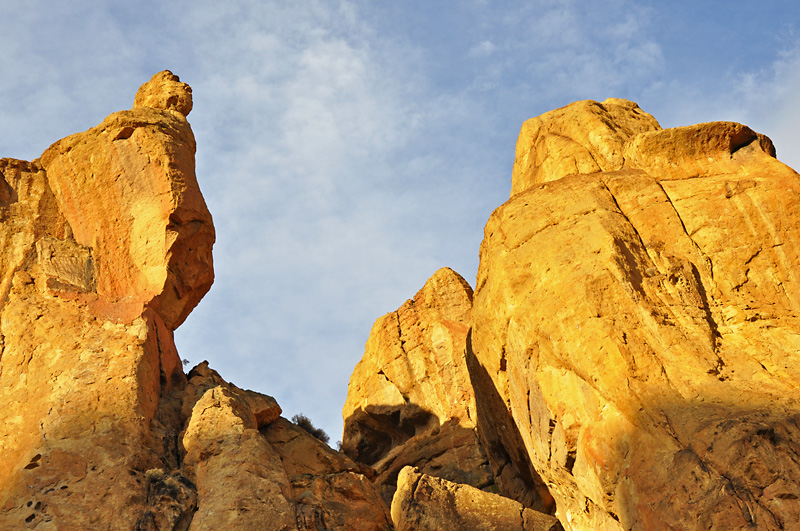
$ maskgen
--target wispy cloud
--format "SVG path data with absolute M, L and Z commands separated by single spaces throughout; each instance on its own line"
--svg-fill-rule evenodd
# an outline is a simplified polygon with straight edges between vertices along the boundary
M 741 118 L 743 122 L 760 131 L 768 134 L 775 144 L 779 160 L 800 171 L 800 139 L 797 132 L 800 121 L 800 59 L 800 42 L 795 42 L 793 46 L 782 51 L 774 62 L 764 69 L 743 73 L 738 77 L 735 89 L 736 101 L 729 104 Z

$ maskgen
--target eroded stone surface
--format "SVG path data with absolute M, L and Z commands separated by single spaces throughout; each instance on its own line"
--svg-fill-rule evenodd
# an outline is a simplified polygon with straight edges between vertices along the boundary
M 335 452 L 283 418 L 274 398 L 230 385 L 204 363 L 185 376 L 172 334 L 209 288 L 213 279 L 211 252 L 215 232 L 194 175 L 194 138 L 185 116 L 191 108 L 191 90 L 169 72 L 161 72 L 139 90 L 134 109 L 113 114 L 96 127 L 54 143 L 37 162 L 0 159 L 0 402 L 0 529 L 134 529 L 138 531 L 176 531 L 215 529 L 303 530 L 330 529 L 376 531 L 392 529 L 388 508 L 369 479 L 375 471 Z
M 280 409 L 271 397 L 239 389 L 223 380 L 204 363 L 190 372 L 190 380 L 184 392 L 184 412 L 190 411 L 179 440 L 183 456 L 181 472 L 197 486 L 198 508 L 192 520 L 190 529 L 314 530 L 318 529 L 380 531 L 392 529 L 388 508 L 364 472 L 374 476 L 374 471 L 358 464 L 314 438 L 303 429 L 280 417 Z
M 189 114 L 193 106 L 192 91 L 189 85 L 180 81 L 179 77 L 167 70 L 156 74 L 146 83 L 141 86 L 137 92 L 134 101 L 134 108 L 150 107 L 150 108 L 174 111 L 184 116 Z
M 494 482 L 487 458 L 475 431 L 475 402 L 464 357 L 473 290 L 462 277 L 450 269 L 444 268 L 435 273 L 418 293 L 397 310 L 382 317 L 373 326 L 363 357 L 352 374 L 343 413 L 345 420 L 343 451 L 355 460 L 371 465 L 378 471 L 377 481 L 387 502 L 391 501 L 398 473 L 406 465 L 416 465 L 427 473 L 484 488 L 492 488 Z
M 69 223 L 74 241 L 91 250 L 95 271 L 96 294 L 86 298 L 93 313 L 103 319 L 130 322 L 142 313 L 144 307 L 152 307 L 172 330 L 180 325 L 213 283 L 212 246 L 215 238 L 213 224 L 197 183 L 194 170 L 195 141 L 190 126 L 182 114 L 147 106 L 138 106 L 133 109 L 112 114 L 96 127 L 58 141 L 45 151 L 39 163 L 44 169 L 59 210 Z M 161 93 L 152 92 L 152 99 Z
M 3 338 L 0 359 L 0 454 L 0 528 L 59 525 L 63 528 L 104 528 L 111 519 L 135 523 L 147 498 L 144 473 L 160 464 L 164 452 L 161 435 L 150 428 L 159 415 L 160 397 L 185 381 L 171 333 L 207 290 L 213 278 L 210 254 L 214 230 L 194 177 L 194 141 L 186 119 L 166 111 L 143 109 L 113 114 L 101 126 L 59 141 L 34 163 L 3 158 L 0 200 L 0 332 Z M 93 510 L 104 505 L 115 508 L 108 512 Z M 184 229 L 175 219 L 192 220 Z
M 785 529 L 800 523 L 798 420 L 800 416 L 800 375 L 793 361 L 798 350 L 800 176 L 774 159 L 770 141 L 739 124 L 717 123 L 660 131 L 655 128 L 620 139 L 603 131 L 633 130 L 627 123 L 642 123 L 641 111 L 629 107 L 627 117 L 600 126 L 599 138 L 589 122 L 583 135 L 568 133 L 574 153 L 624 153 L 624 159 L 608 165 L 587 163 L 569 171 L 561 170 L 553 152 L 540 153 L 548 144 L 521 135 L 518 152 L 545 163 L 515 174 L 514 196 L 494 213 L 486 226 L 474 302 L 471 349 L 481 371 L 491 379 L 501 402 L 507 403 L 527 454 L 557 500 L 559 518 L 567 529 L 666 529 L 670 528 Z M 584 119 L 586 102 L 557 111 L 562 124 Z
M 526 121 L 523 125 L 518 139 L 512 181 L 511 197 L 536 184 L 559 179 L 567 175 L 617 170 L 625 165 L 624 147 L 640 133 L 662 129 L 654 118 L 640 109 L 636 103 L 626 100 L 610 98 L 600 103 L 588 100 L 577 102 Z
M 449 531 L 455 529 L 466 531 L 503 531 L 510 530 L 533 531 L 558 531 L 563 529 L 558 520 L 554 517 L 523 507 L 520 503 L 496 494 L 488 493 L 467 485 L 459 484 L 420 473 L 418 469 L 409 466 L 404 468 L 399 475 L 396 493 L 392 503 L 391 512 L 396 531 Z

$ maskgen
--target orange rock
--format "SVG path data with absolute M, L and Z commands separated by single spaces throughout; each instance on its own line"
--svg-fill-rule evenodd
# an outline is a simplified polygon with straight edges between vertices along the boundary
M 464 356 L 473 291 L 463 278 L 449 268 L 443 268 L 436 272 L 416 295 L 397 310 L 382 317 L 373 326 L 363 357 L 352 374 L 343 413 L 345 423 L 342 450 L 355 460 L 375 467 L 385 501 L 391 502 L 397 475 L 404 466 L 412 464 L 431 474 L 487 488 L 494 483 L 486 455 L 475 433 L 475 404 Z
M 507 403 L 525 450 L 507 449 L 521 461 L 528 458 L 556 498 L 559 518 L 567 529 L 790 528 L 800 525 L 800 449 L 794 443 L 800 435 L 800 369 L 791 361 L 798 350 L 800 297 L 797 269 L 800 258 L 800 176 L 774 159 L 771 141 L 739 124 L 717 123 L 661 131 L 632 103 L 614 115 L 601 110 L 609 105 L 582 102 L 542 116 L 534 122 L 556 141 L 563 130 L 570 150 L 541 152 L 551 142 L 523 131 L 517 150 L 528 158 L 516 165 L 513 197 L 494 212 L 486 227 L 474 301 L 471 350 L 477 361 L 476 370 L 491 378 L 499 403 Z M 481 418 L 482 401 L 490 401 L 486 392 L 477 392 L 479 429 L 492 423 Z M 584 123 L 584 133 L 574 133 L 577 123 Z
M 180 78 L 169 71 L 165 70 L 154 75 L 151 80 L 141 86 L 135 95 L 134 108 L 150 108 L 174 111 L 184 116 L 188 116 L 193 107 L 192 92 L 191 88 L 188 84 L 180 82 Z
M 185 116 L 191 108 L 191 90 L 169 72 L 161 72 L 139 90 L 133 110 L 112 114 L 97 127 L 56 142 L 35 162 L 0 159 L 0 404 L 0 529 L 249 529 L 312 530 L 323 524 L 327 529 L 391 530 L 388 508 L 363 472 L 375 473 L 320 443 L 305 431 L 280 418 L 280 408 L 272 397 L 236 388 L 202 363 L 191 372 L 187 383 L 172 335 L 213 282 L 211 250 L 215 230 L 194 176 L 194 138 Z
M 0 249 L 2 353 L 0 360 L 0 455 L 0 528 L 55 525 L 61 528 L 106 528 L 114 522 L 136 523 L 149 496 L 144 472 L 161 464 L 164 457 L 163 433 L 155 428 L 164 414 L 162 397 L 186 382 L 171 334 L 204 294 L 214 279 L 210 256 L 215 232 L 194 176 L 194 139 L 184 116 L 171 111 L 142 108 L 110 115 L 100 126 L 58 142 L 33 163 L 4 159 L 0 163 Z
M 321 527 L 340 530 L 387 531 L 392 528 L 388 510 L 373 484 L 361 473 L 364 468 L 314 438 L 303 429 L 278 416 L 281 410 L 271 397 L 239 389 L 223 380 L 204 363 L 191 371 L 189 383 L 184 392 L 184 411 L 191 411 L 179 439 L 182 450 L 182 472 L 197 488 L 197 509 L 192 520 L 192 529 L 315 530 Z
M 459 484 L 420 473 L 418 469 L 407 466 L 399 474 L 397 492 L 392 503 L 392 515 L 396 531 L 448 531 L 455 528 L 461 531 L 501 531 L 505 530 L 538 531 L 559 531 L 563 528 L 555 517 L 524 508 L 520 503 L 496 494 L 488 493 L 467 485 Z
M 629 141 L 640 133 L 661 130 L 660 126 L 652 116 L 642 111 L 635 102 L 620 99 L 610 98 L 601 103 L 588 100 L 574 103 L 566 107 L 548 112 L 538 117 L 527 120 L 523 125 L 518 139 L 512 181 L 512 196 L 536 184 L 559 179 L 569 174 L 581 174 L 622 169 L 625 164 L 624 150 Z
M 96 270 L 96 297 L 91 307 L 97 317 L 130 323 L 147 306 L 154 308 L 170 329 L 178 327 L 212 285 L 213 273 L 211 249 L 214 241 L 214 230 L 211 218 L 197 184 L 194 171 L 195 139 L 183 113 L 164 110 L 160 97 L 169 99 L 182 90 L 191 109 L 191 90 L 170 73 L 161 72 L 140 89 L 134 109 L 111 114 L 97 127 L 61 140 L 46 150 L 40 160 L 60 210 L 70 225 L 74 241 L 91 250 Z

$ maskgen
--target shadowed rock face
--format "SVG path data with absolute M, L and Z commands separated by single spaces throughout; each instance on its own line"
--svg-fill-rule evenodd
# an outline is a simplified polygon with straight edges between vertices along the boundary
M 436 272 L 416 295 L 397 310 L 382 317 L 374 324 L 362 359 L 353 371 L 343 412 L 345 423 L 341 449 L 354 460 L 373 466 L 379 475 L 376 480 L 387 503 L 391 502 L 399 472 L 405 465 L 415 465 L 426 473 L 483 488 L 493 488 L 494 481 L 488 459 L 475 430 L 475 400 L 464 357 L 473 290 L 462 277 L 450 269 L 444 268 Z
M 613 100 L 605 103 L 580 102 L 525 123 L 518 144 L 512 198 L 493 213 L 485 229 L 472 316 L 472 350 L 511 412 L 529 458 L 557 501 L 559 518 L 567 529 L 670 529 L 674 528 L 785 529 L 800 525 L 800 430 L 800 374 L 797 363 L 800 299 L 800 176 L 775 159 L 771 141 L 740 124 L 721 122 L 664 130 L 632 103 Z

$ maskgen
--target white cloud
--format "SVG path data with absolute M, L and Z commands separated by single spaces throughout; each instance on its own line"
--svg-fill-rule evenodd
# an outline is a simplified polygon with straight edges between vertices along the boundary
M 496 47 L 490 40 L 484 40 L 474 45 L 468 52 L 469 57 L 486 57 L 491 56 L 494 51 L 495 51 Z
M 746 73 L 741 76 L 735 91 L 736 100 L 731 106 L 737 106 L 743 122 L 760 132 L 767 134 L 775 142 L 778 158 L 796 170 L 800 170 L 800 138 L 797 131 L 800 118 L 800 48 L 799 41 L 791 48 L 784 50 L 772 64 L 764 70 Z

